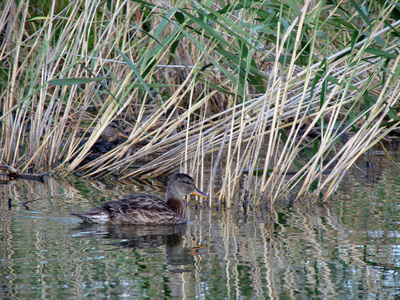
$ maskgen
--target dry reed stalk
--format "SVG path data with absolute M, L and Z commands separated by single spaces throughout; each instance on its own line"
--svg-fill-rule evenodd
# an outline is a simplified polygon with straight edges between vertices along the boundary
M 178 10 L 173 1 L 164 3 L 115 2 L 111 9 L 103 2 L 75 1 L 58 14 L 54 1 L 40 27 L 25 20 L 29 7 L 25 1 L 16 9 L 11 0 L 6 0 L 4 6 L 10 13 L 0 18 L 14 25 L 17 16 L 22 16 L 18 30 L 12 31 L 7 24 L 6 37 L 14 43 L 3 43 L 0 58 L 10 56 L 10 74 L 7 79 L 7 89 L 0 94 L 4 100 L 2 122 L 1 158 L 9 164 L 26 170 L 32 167 L 52 170 L 60 174 L 68 174 L 78 170 L 88 176 L 112 173 L 125 177 L 134 176 L 149 177 L 168 173 L 180 166 L 187 171 L 190 163 L 196 165 L 194 177 L 201 179 L 204 157 L 207 152 L 218 152 L 214 167 L 225 160 L 223 186 L 218 195 L 220 201 L 225 199 L 228 208 L 238 188 L 243 171 L 247 169 L 250 174 L 258 168 L 264 170 L 261 178 L 248 176 L 244 190 L 254 190 L 254 205 L 259 204 L 263 195 L 272 203 L 297 186 L 302 185 L 296 198 L 317 194 L 325 188 L 330 195 L 346 170 L 354 163 L 353 157 L 359 156 L 389 131 L 378 128 L 398 99 L 397 75 L 398 59 L 389 57 L 398 46 L 398 39 L 391 39 L 382 56 L 371 57 L 369 53 L 378 39 L 391 28 L 384 25 L 395 5 L 389 5 L 380 10 L 367 38 L 349 48 L 341 49 L 340 41 L 327 44 L 317 36 L 318 29 L 331 28 L 329 22 L 341 5 L 334 6 L 325 20 L 317 18 L 323 12 L 319 3 L 308 9 L 312 2 L 306 1 L 297 14 L 291 14 L 281 5 L 277 24 L 275 43 L 261 38 L 265 33 L 259 23 L 256 6 L 222 13 L 215 3 L 205 6 L 201 3 L 184 2 Z M 80 165 L 108 124 L 115 119 L 123 119 L 132 126 L 129 139 L 108 153 L 85 165 Z M 284 180 L 304 149 L 303 142 L 316 125 L 321 125 L 321 139 L 317 148 L 291 179 Z M 359 130 L 333 157 L 328 156 L 338 139 L 338 126 L 352 126 Z M 135 169 L 129 168 L 146 155 L 157 156 L 152 161 Z M 363 94 L 375 95 L 376 101 L 363 111 Z M 316 20 L 312 38 L 304 45 L 304 34 L 310 31 L 310 16 Z M 175 119 L 163 116 L 170 108 L 184 112 Z M 269 74 L 257 65 L 272 57 Z M 297 63 L 308 46 L 306 66 Z M 158 91 L 165 89 L 169 96 L 153 96 L 153 88 Z M 348 33 L 341 30 L 345 44 L 352 41 Z M 261 96 L 253 94 L 257 85 L 265 90 Z M 349 11 L 349 20 L 358 17 L 358 10 Z M 377 77 L 383 69 L 387 73 L 384 82 Z M 84 146 L 78 147 L 87 134 L 91 134 Z M 330 176 L 321 176 L 329 168 L 334 168 Z M 29 155 L 21 154 L 20 147 L 26 147 Z M 226 151 L 226 159 L 221 158 L 222 149 Z M 399 24 L 397 20 L 390 23 L 393 28 Z M 313 192 L 310 188 L 315 182 L 317 186 Z M 361 124 L 364 118 L 371 124 Z M 166 65 L 177 66 L 176 71 Z M 136 152 L 131 149 L 140 144 Z M 187 120 L 185 128 L 180 125 Z

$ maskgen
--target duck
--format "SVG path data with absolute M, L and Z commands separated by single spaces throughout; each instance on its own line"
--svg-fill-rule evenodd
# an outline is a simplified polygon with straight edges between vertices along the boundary
M 112 150 L 119 145 L 126 141 L 128 137 L 121 127 L 117 121 L 113 121 L 104 129 L 99 138 L 93 145 L 90 149 L 89 152 L 84 161 L 84 164 L 91 161 L 96 159 L 102 155 Z M 82 148 L 87 141 L 86 139 L 79 144 L 78 148 Z
M 186 209 L 183 201 L 183 197 L 192 194 L 208 199 L 208 195 L 197 188 L 192 177 L 182 172 L 172 175 L 167 185 L 165 201 L 157 196 L 146 194 L 138 194 L 125 196 L 119 200 L 110 201 L 105 203 L 100 207 L 95 207 L 83 213 L 70 213 L 73 215 L 81 218 L 84 223 L 111 224 L 118 225 L 150 225 L 173 224 L 180 224 L 186 222 Z

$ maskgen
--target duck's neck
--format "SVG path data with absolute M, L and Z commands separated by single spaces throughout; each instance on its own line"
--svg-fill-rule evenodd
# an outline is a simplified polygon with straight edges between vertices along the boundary
M 166 199 L 166 203 L 170 210 L 177 214 L 180 218 L 186 219 L 186 211 L 185 206 L 182 200 L 183 200 L 182 195 L 178 194 L 172 189 L 168 187 L 167 188 Z
M 166 203 L 167 205 L 170 209 L 172 211 L 181 218 L 184 219 L 186 219 L 186 211 L 184 203 L 180 200 L 169 198 Z

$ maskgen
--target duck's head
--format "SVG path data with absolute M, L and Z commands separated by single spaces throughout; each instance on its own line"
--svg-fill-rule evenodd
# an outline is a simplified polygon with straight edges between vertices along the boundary
M 193 178 L 186 174 L 182 173 L 178 173 L 171 176 L 167 188 L 167 200 L 171 199 L 182 200 L 184 196 L 192 194 L 195 195 L 206 198 L 209 196 L 197 188 L 194 182 Z
M 103 131 L 101 135 L 102 139 L 103 139 L 108 142 L 111 142 L 115 140 L 119 137 L 126 139 L 130 138 L 128 137 L 120 126 L 118 122 L 114 121 L 112 121 Z

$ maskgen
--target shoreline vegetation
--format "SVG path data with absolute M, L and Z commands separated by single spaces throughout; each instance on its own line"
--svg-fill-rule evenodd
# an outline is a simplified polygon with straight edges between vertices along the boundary
M 242 201 L 254 205 L 267 202 L 271 205 L 296 190 L 295 196 L 291 200 L 305 199 L 327 201 L 347 171 L 357 159 L 392 132 L 397 132 L 400 122 L 400 4 L 386 1 L 319 1 L 248 1 L 242 2 L 148 1 L 26 1 L 4 0 L 0 7 L 0 70 L 1 96 L 0 119 L 1 130 L 0 163 L 22 174 L 30 173 L 37 174 L 49 173 L 58 176 L 77 174 L 86 177 L 114 175 L 119 178 L 164 176 L 179 170 L 190 174 L 202 184 L 206 158 L 211 161 L 211 182 L 218 172 L 223 183 L 220 191 L 211 191 L 211 197 L 230 206 L 232 195 L 241 181 Z M 97 148 L 108 149 L 92 159 L 88 159 L 98 141 L 104 141 Z M 105 132 L 115 123 L 120 130 L 106 138 Z M 120 135 L 123 139 L 107 148 Z

